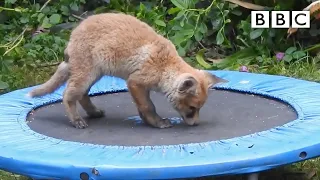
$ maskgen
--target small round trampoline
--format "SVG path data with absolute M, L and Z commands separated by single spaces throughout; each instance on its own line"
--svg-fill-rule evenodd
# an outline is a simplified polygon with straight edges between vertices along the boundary
M 174 124 L 173 128 L 163 129 L 153 128 L 144 124 L 139 117 L 135 106 L 130 95 L 127 91 L 125 81 L 114 77 L 104 77 L 93 86 L 90 91 L 93 103 L 105 111 L 106 116 L 98 119 L 88 119 L 89 126 L 85 129 L 77 129 L 71 126 L 67 118 L 64 107 L 61 103 L 64 86 L 53 93 L 42 97 L 32 99 L 25 96 L 33 87 L 18 90 L 0 96 L 0 169 L 28 176 L 37 179 L 161 179 L 188 178 L 213 175 L 221 175 L 253 173 L 319 156 L 320 141 L 320 84 L 287 77 L 229 71 L 209 71 L 229 81 L 228 83 L 219 84 L 210 90 L 208 101 L 200 111 L 201 122 L 199 126 L 186 126 L 161 93 L 151 93 L 151 97 L 160 116 L 169 118 Z M 81 115 L 87 119 L 83 110 L 78 106 Z

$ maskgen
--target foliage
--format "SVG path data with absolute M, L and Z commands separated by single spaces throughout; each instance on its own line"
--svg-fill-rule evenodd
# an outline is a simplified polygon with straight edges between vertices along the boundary
M 80 21 L 88 15 L 116 11 L 131 14 L 146 22 L 153 27 L 161 34 L 171 40 L 175 45 L 180 55 L 189 63 L 199 68 L 212 69 L 227 69 L 234 70 L 243 65 L 255 67 L 269 68 L 277 62 L 276 53 L 283 52 L 285 56 L 280 61 L 289 64 L 308 57 L 317 50 L 319 37 L 318 25 L 316 21 L 311 23 L 311 29 L 300 29 L 293 38 L 286 39 L 287 29 L 252 29 L 250 23 L 250 10 L 222 0 L 165 0 L 159 1 L 109 0 L 40 0 L 36 1 L 22 0 L 5 0 L 0 3 L 0 38 L 0 85 L 0 91 L 4 89 L 11 90 L 43 82 L 53 71 L 55 67 L 62 59 L 63 52 L 71 30 Z M 311 0 L 298 1 L 289 3 L 285 0 L 255 0 L 251 2 L 279 10 L 300 10 L 309 4 Z

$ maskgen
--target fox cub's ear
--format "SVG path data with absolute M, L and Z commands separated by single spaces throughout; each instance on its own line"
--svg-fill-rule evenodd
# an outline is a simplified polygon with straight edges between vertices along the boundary
M 203 70 L 201 70 L 204 74 L 208 82 L 208 86 L 209 86 L 208 88 L 218 83 L 225 83 L 229 82 L 229 81 L 222 78 L 218 77 L 213 74 Z
M 178 89 L 179 93 L 183 93 L 194 94 L 196 93 L 196 88 L 198 84 L 197 80 L 190 74 L 185 74 L 181 75 L 178 79 Z

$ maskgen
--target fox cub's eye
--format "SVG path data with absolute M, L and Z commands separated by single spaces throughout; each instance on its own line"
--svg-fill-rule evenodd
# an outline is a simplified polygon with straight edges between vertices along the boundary
M 196 112 L 196 108 L 191 106 L 189 107 L 189 111 L 187 115 L 186 114 L 187 118 L 191 118 L 194 117 L 194 116 Z

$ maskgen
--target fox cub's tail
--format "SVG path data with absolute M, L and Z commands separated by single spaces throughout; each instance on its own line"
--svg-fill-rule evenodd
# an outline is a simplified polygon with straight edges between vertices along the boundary
M 66 82 L 69 76 L 69 70 L 68 63 L 64 61 L 63 61 L 58 67 L 56 71 L 52 77 L 46 82 L 38 87 L 29 92 L 28 95 L 30 97 L 36 97 L 45 95 L 51 93 L 61 86 L 64 82 Z

